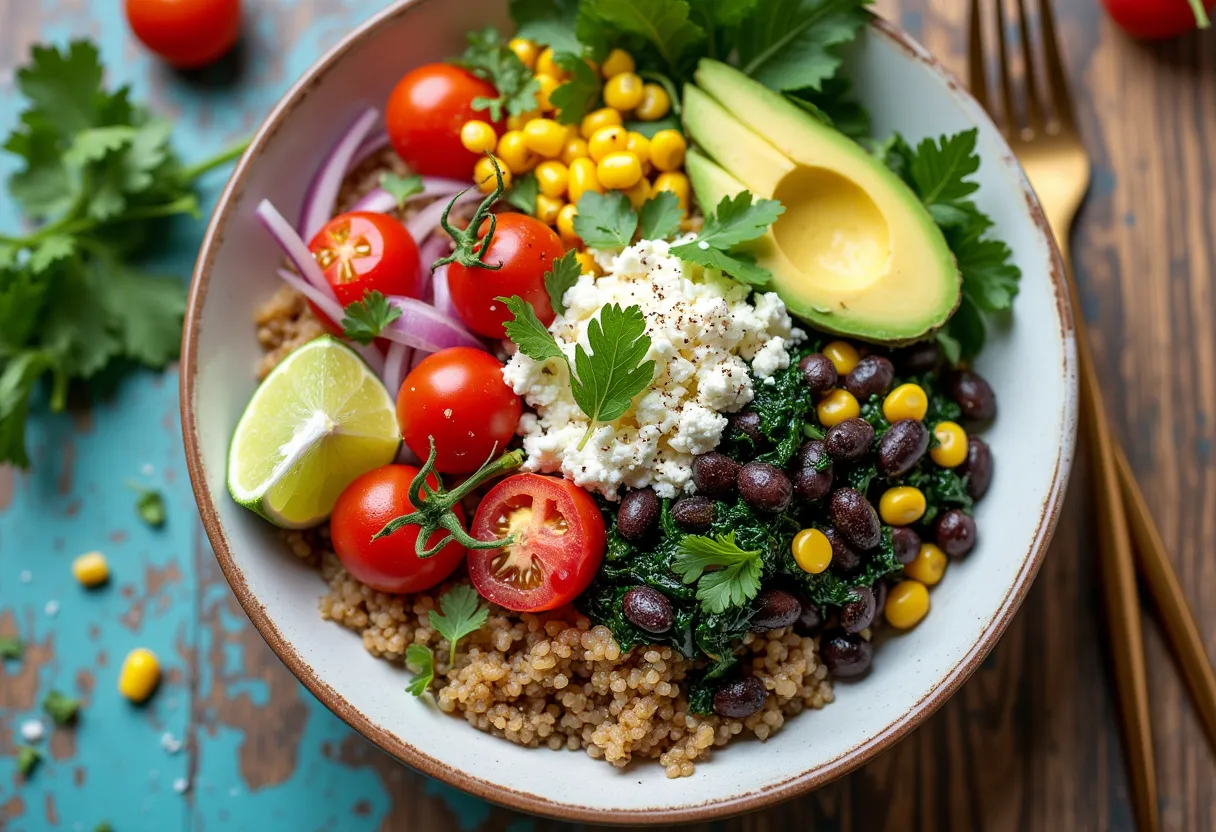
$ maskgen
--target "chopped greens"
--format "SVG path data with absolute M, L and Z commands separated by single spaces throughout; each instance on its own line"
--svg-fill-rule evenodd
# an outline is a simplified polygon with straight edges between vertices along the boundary
M 565 310 L 564 297 L 566 292 L 576 284 L 582 273 L 582 268 L 577 258 L 577 251 L 572 249 L 553 262 L 551 268 L 544 274 L 544 283 L 553 311 L 560 316 Z M 518 317 L 518 313 L 513 307 L 511 311 Z
M 639 224 L 638 228 L 641 239 L 650 240 L 666 240 L 674 237 L 680 232 L 680 224 L 683 214 L 678 198 L 672 191 L 660 191 L 644 202 L 639 212 Z
M 43 699 L 42 708 L 51 718 L 56 725 L 63 726 L 73 723 L 77 718 L 81 704 L 79 700 L 68 696 L 57 690 L 52 690 Z
M 17 768 L 22 777 L 28 779 L 33 771 L 42 759 L 42 755 L 35 749 L 29 746 L 20 746 L 17 752 Z
M 405 690 L 416 697 L 420 696 L 428 689 L 434 678 L 434 654 L 430 647 L 420 644 L 411 644 L 406 648 L 405 661 L 408 668 L 415 672 L 415 676 L 407 686 Z
M 476 590 L 469 584 L 458 584 L 447 591 L 439 599 L 439 610 L 429 613 L 430 625 L 450 642 L 449 665 L 454 664 L 457 645 L 461 639 L 481 628 L 486 621 L 489 613 L 489 606 L 483 603 Z
M 605 194 L 589 191 L 581 196 L 577 204 L 578 212 L 574 219 L 574 230 L 589 248 L 612 250 L 622 249 L 631 244 L 639 223 L 638 215 L 633 210 L 626 196 L 619 192 Z
M 0 659 L 7 659 L 18 660 L 23 657 L 24 647 L 22 642 L 18 636 L 0 636 Z
M 498 94 L 496 98 L 478 97 L 473 99 L 472 109 L 487 111 L 492 121 L 499 121 L 507 115 L 520 116 L 536 109 L 536 95 L 541 88 L 529 69 L 507 45 L 493 26 L 487 26 L 481 30 L 469 32 L 466 36 L 467 46 L 464 53 L 454 62 L 493 85 Z
M 869 18 L 868 0 L 763 0 L 742 22 L 736 43 L 740 67 L 744 72 L 774 90 L 820 89 L 825 80 L 833 77 L 841 64 L 840 47 L 853 40 Z
M 345 316 L 341 321 L 344 337 L 364 345 L 371 344 L 387 326 L 402 315 L 402 310 L 390 303 L 384 295 L 375 289 L 365 292 L 363 299 L 345 306 Z
M 723 197 L 713 214 L 706 216 L 703 228 L 694 241 L 672 247 L 671 253 L 687 261 L 722 270 L 741 282 L 761 286 L 769 282 L 771 275 L 767 270 L 755 265 L 754 261 L 747 253 L 739 251 L 736 247 L 761 237 L 785 210 L 780 202 L 768 198 L 754 201 L 751 192 L 744 191 L 734 196 Z
M 146 488 L 138 483 L 128 482 L 127 486 L 138 494 L 135 505 L 136 513 L 145 524 L 153 528 L 160 528 L 166 521 L 166 510 L 162 493 L 155 489 Z
M 677 544 L 676 555 L 671 569 L 688 584 L 697 583 L 697 599 L 701 601 L 706 612 L 720 614 L 728 608 L 741 606 L 755 597 L 760 587 L 761 567 L 760 550 L 742 550 L 737 544 L 733 530 L 725 535 L 710 537 L 699 535 L 684 535 Z
M 385 172 L 380 179 L 380 187 L 395 198 L 398 209 L 403 208 L 410 197 L 423 192 L 424 186 L 421 175 L 401 176 L 391 172 Z
M 507 190 L 504 199 L 511 205 L 531 215 L 536 213 L 537 198 L 539 194 L 539 185 L 534 172 L 530 171 L 526 174 L 517 178 Z
M 550 94 L 550 103 L 558 109 L 556 118 L 559 123 L 568 124 L 578 124 L 588 112 L 595 108 L 600 99 L 601 87 L 598 75 L 584 59 L 576 54 L 562 52 L 555 56 L 556 64 L 571 77 Z

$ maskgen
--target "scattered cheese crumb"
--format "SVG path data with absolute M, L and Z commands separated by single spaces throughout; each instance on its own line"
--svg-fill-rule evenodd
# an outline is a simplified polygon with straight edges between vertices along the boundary
M 44 610 L 47 617 L 52 617 L 56 616 L 59 610 L 59 602 L 55 600 L 51 600 L 46 603 Z
M 24 741 L 28 743 L 38 743 L 44 738 L 45 730 L 43 723 L 39 720 L 35 719 L 30 719 L 23 722 L 20 729 L 21 735 Z
M 189 781 L 185 778 L 177 778 L 173 783 L 173 788 L 176 793 L 181 794 L 185 793 L 189 788 Z
M 172 735 L 169 731 L 161 735 L 161 746 L 168 754 L 176 754 L 181 750 L 183 743 Z

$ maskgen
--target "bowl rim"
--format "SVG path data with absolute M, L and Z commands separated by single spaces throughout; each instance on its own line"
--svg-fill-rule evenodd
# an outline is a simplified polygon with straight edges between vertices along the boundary
M 211 492 L 206 482 L 194 407 L 198 367 L 199 317 L 209 287 L 213 262 L 231 217 L 231 203 L 271 137 L 322 76 L 384 23 L 434 0 L 397 0 L 349 32 L 309 67 L 272 108 L 242 155 L 218 199 L 201 246 L 192 279 L 184 325 L 180 369 L 180 409 L 187 466 L 200 517 L 220 567 L 243 610 L 278 658 L 322 704 L 386 753 L 413 768 L 482 799 L 520 811 L 572 821 L 617 824 L 680 823 L 709 820 L 761 809 L 809 792 L 851 772 L 900 741 L 937 711 L 978 668 L 1014 618 L 1042 563 L 1060 514 L 1076 441 L 1078 393 L 1075 327 L 1061 256 L 1041 206 L 1008 144 L 1001 138 L 1001 159 L 1016 168 L 1028 211 L 1048 249 L 1063 346 L 1064 404 L 1064 434 L 1029 556 L 970 651 L 944 676 L 943 681 L 882 731 L 863 740 L 830 761 L 765 788 L 711 802 L 660 809 L 645 808 L 604 811 L 551 800 L 467 774 L 404 741 L 362 713 L 319 676 L 276 627 L 235 562 Z M 898 25 L 872 14 L 869 29 L 894 43 L 913 60 L 928 67 L 985 120 L 988 116 L 949 70 Z

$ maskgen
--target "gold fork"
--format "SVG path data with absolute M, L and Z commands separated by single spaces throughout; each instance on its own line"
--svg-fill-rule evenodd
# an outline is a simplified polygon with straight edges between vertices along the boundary
M 1100 524 L 1101 567 L 1108 629 L 1137 824 L 1142 831 L 1158 829 L 1157 791 L 1136 580 L 1137 564 L 1153 598 L 1167 637 L 1179 661 L 1192 698 L 1212 744 L 1216 748 L 1216 681 L 1197 627 L 1126 458 L 1111 434 L 1086 334 L 1071 263 L 1069 232 L 1090 180 L 1090 162 L 1078 132 L 1058 46 L 1050 0 L 1039 0 L 1039 20 L 1045 71 L 1045 86 L 1037 77 L 1024 0 L 1015 0 L 1024 74 L 1021 117 L 1016 111 L 1004 21 L 1004 0 L 996 0 L 999 114 L 989 104 L 980 0 L 970 0 L 969 67 L 971 92 L 1000 126 L 1039 197 L 1062 254 L 1075 320 L 1081 393 L 1082 423 L 1091 454 Z M 1136 542 L 1134 555 L 1129 538 Z

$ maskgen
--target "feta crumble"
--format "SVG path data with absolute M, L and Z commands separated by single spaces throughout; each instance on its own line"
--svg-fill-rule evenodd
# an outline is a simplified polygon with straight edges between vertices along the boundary
M 599 251 L 594 257 L 606 274 L 598 279 L 586 273 L 565 294 L 566 311 L 548 328 L 572 362 L 577 342 L 587 346 L 586 327 L 605 304 L 637 305 L 644 315 L 651 344 L 647 357 L 657 364 L 651 386 L 633 401 L 633 406 L 616 421 L 598 426 L 582 450 L 578 449 L 590 421 L 573 400 L 566 364 L 554 359 L 539 363 L 517 351 L 503 369 L 505 382 L 537 412 L 524 414 L 518 428 L 527 455 L 524 470 L 564 474 L 578 485 L 616 500 L 621 485 L 631 488 L 652 487 L 661 498 L 692 492 L 691 471 L 693 457 L 716 448 L 728 423 L 724 414 L 739 411 L 752 400 L 754 392 L 750 369 L 763 380 L 789 365 L 787 347 L 806 338 L 793 324 L 782 300 L 774 293 L 758 293 L 749 299 L 750 289 L 717 273 L 686 265 L 668 252 L 672 244 L 662 241 L 642 241 L 615 255 Z

